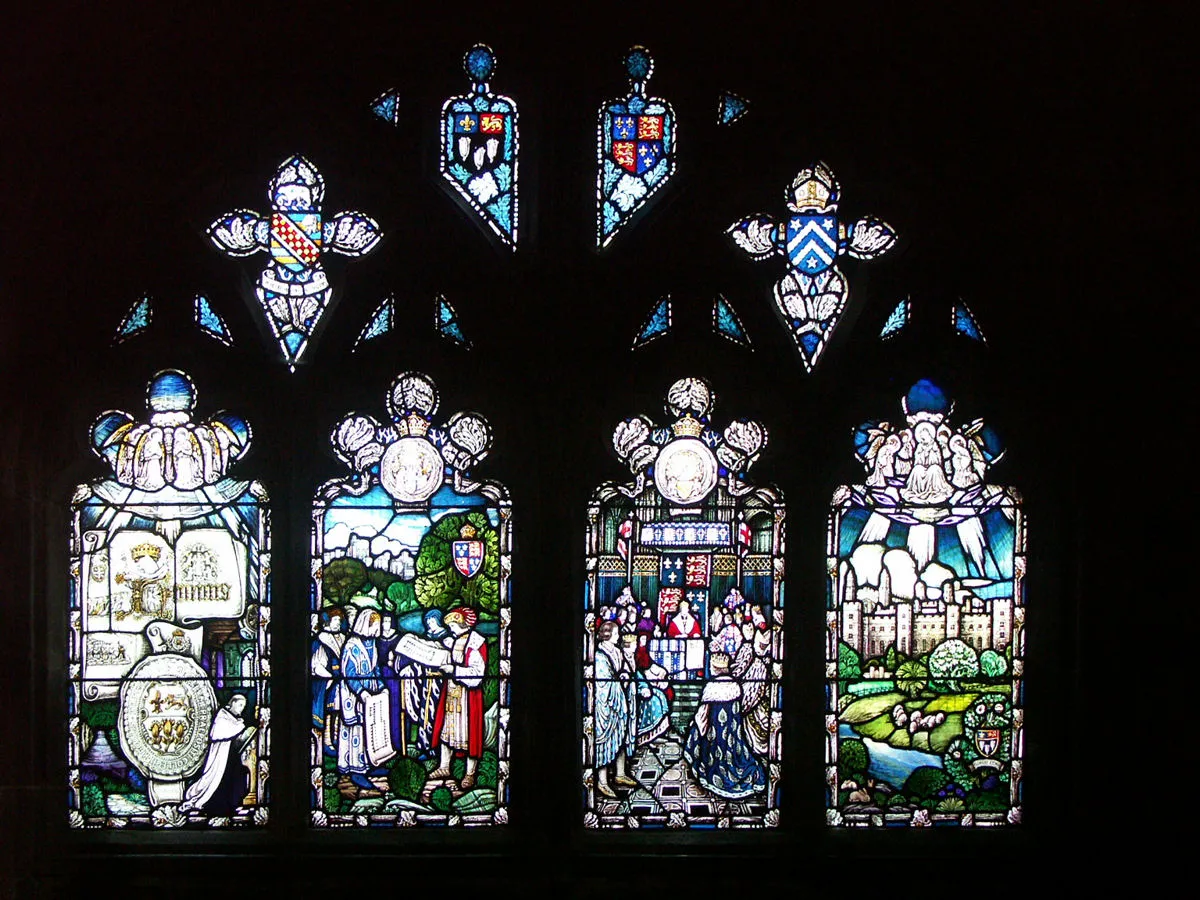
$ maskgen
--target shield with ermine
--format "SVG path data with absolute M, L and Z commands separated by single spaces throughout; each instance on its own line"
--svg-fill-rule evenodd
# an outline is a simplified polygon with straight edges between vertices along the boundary
M 447 149 L 447 164 L 459 164 L 473 177 L 492 170 L 509 159 L 509 139 L 507 132 L 510 118 L 506 112 L 494 111 L 459 111 L 449 110 L 447 114 L 447 130 L 449 137 Z
M 321 215 L 315 212 L 291 213 L 274 212 L 271 217 L 270 250 L 273 260 L 293 272 L 301 272 L 316 266 L 321 255 L 322 233 Z
M 454 567 L 467 579 L 474 577 L 480 570 L 484 559 L 485 548 L 483 540 L 457 540 L 452 543 L 452 551 Z
M 976 747 L 981 754 L 986 757 L 990 757 L 999 749 L 1001 738 L 1001 730 L 997 728 L 991 728 L 987 729 L 980 729 L 976 732 L 975 741 Z
M 811 275 L 822 272 L 833 265 L 838 255 L 838 221 L 836 215 L 793 215 L 787 223 L 787 250 L 789 261 L 796 270 Z

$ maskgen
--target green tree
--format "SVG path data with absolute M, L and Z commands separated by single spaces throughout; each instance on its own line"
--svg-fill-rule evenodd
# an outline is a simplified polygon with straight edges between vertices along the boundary
M 896 671 L 896 685 L 898 689 L 912 698 L 916 697 L 928 687 L 928 671 L 925 665 L 915 660 L 904 660 Z
M 415 594 L 421 607 L 446 609 L 460 602 L 493 615 L 499 611 L 499 533 L 491 526 L 484 512 L 473 511 L 463 514 L 454 514 L 443 517 L 422 539 L 416 561 Z M 452 555 L 453 542 L 462 539 L 462 528 L 468 524 L 474 530 L 474 538 L 484 542 L 484 559 L 479 571 L 469 580 L 454 567 Z
M 885 662 L 887 670 L 891 672 L 896 672 L 899 666 L 907 659 L 902 653 L 898 653 L 894 645 L 889 647 L 885 656 Z
M 951 782 L 950 776 L 943 769 L 932 766 L 920 766 L 913 770 L 904 784 L 903 793 L 907 796 L 924 800 L 932 796 Z
M 342 606 L 352 597 L 371 588 L 366 565 L 361 561 L 352 557 L 343 557 L 333 560 L 325 565 L 322 574 L 322 595 L 326 606 Z
M 1004 657 L 991 648 L 981 653 L 979 662 L 982 673 L 989 678 L 999 678 L 1005 675 L 1008 669 L 1008 664 Z
M 979 672 L 979 660 L 974 649 L 961 639 L 951 638 L 939 644 L 931 654 L 929 662 L 930 686 L 936 690 L 955 692 L 961 691 L 960 679 L 976 676 Z
M 398 615 L 403 615 L 419 608 L 415 588 L 412 582 L 398 580 L 391 583 L 386 590 L 387 605 L 390 611 Z
M 839 644 L 838 659 L 838 675 L 840 679 L 847 680 L 861 677 L 861 658 L 857 651 L 843 641 Z
M 387 591 L 391 584 L 399 580 L 398 576 L 386 570 L 373 567 L 368 569 L 368 579 L 370 583 L 376 590 L 381 601 L 387 595 Z
M 840 742 L 838 747 L 839 761 L 839 777 L 843 778 L 847 775 L 854 773 L 866 773 L 869 766 L 870 758 L 868 750 L 864 742 L 858 739 L 845 739 Z
M 387 777 L 390 790 L 397 797 L 415 802 L 420 795 L 426 782 L 426 772 L 424 766 L 416 760 L 406 757 L 396 757 L 391 764 Z

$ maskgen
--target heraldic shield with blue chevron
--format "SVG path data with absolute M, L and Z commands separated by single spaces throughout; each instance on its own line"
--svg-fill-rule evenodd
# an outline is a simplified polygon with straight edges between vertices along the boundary
M 503 242 L 515 249 L 517 238 L 517 158 L 518 148 L 517 107 L 512 99 L 492 92 L 487 83 L 494 69 L 495 59 L 491 48 L 481 44 L 468 51 L 464 58 L 464 68 L 472 83 L 470 94 L 449 98 L 443 106 L 441 171 L 463 200 Z
M 787 223 L 787 245 L 788 257 L 794 268 L 808 275 L 820 273 L 833 265 L 839 252 L 838 220 L 836 216 L 826 215 L 793 215 Z

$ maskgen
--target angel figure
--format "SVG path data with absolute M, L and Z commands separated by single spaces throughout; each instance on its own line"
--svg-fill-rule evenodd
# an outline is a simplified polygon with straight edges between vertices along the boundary
M 788 192 L 787 205 L 791 214 L 783 223 L 761 214 L 742 219 L 727 229 L 737 245 L 755 260 L 764 260 L 778 253 L 788 260 L 789 270 L 775 286 L 776 305 L 795 340 L 806 370 L 812 371 L 820 357 L 844 309 L 849 294 L 845 278 L 835 264 L 838 256 L 846 253 L 858 259 L 872 259 L 890 250 L 896 240 L 895 230 L 878 218 L 866 216 L 848 225 L 839 220 L 837 209 L 841 189 L 831 170 L 823 162 L 799 171 Z

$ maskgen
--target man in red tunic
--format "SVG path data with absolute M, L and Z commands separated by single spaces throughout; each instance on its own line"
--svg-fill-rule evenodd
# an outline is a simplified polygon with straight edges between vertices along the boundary
M 432 746 L 439 752 L 439 767 L 430 773 L 429 779 L 450 779 L 452 753 L 461 752 L 466 756 L 465 773 L 459 785 L 459 790 L 466 791 L 475 786 L 477 768 L 483 749 L 484 712 L 482 683 L 485 674 L 487 653 L 486 640 L 473 628 L 477 622 L 477 611 L 466 607 L 455 607 L 446 614 L 444 621 L 453 638 L 450 663 L 441 667 L 446 676 L 435 716 Z

